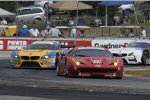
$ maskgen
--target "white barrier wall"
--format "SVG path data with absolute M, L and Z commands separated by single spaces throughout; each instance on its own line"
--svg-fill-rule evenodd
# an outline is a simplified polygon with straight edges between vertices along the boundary
M 135 38 L 137 39 L 133 38 L 93 38 L 95 39 L 91 38 L 61 38 L 63 39 L 59 38 L 46 38 L 46 40 L 55 40 L 60 41 L 62 45 L 64 44 L 68 46 L 91 46 L 102 47 L 110 49 L 111 48 L 117 48 L 126 47 L 130 42 L 135 41 L 150 41 L 150 39 L 141 39 Z M 23 47 L 25 47 L 34 41 L 39 40 L 43 40 L 43 38 L 23 38 L 17 37 L 19 38 L 12 37 L 6 38 L 8 37 L 0 37 L 0 51 L 7 51 L 22 50 Z
M 126 47 L 130 42 L 135 41 L 146 41 L 144 40 L 149 41 L 150 41 L 149 39 L 140 39 L 126 38 L 116 38 L 112 39 L 98 39 L 92 40 L 92 46 L 100 47 L 109 48 L 107 49 L 116 48 Z

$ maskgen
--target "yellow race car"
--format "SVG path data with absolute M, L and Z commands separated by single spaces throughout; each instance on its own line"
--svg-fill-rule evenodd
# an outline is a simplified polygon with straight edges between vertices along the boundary
M 57 41 L 36 41 L 32 43 L 24 50 L 20 51 L 13 51 L 11 54 L 11 67 L 14 68 L 56 68 L 56 60 L 55 60 L 58 53 L 62 52 L 64 50 L 60 48 L 60 43 Z

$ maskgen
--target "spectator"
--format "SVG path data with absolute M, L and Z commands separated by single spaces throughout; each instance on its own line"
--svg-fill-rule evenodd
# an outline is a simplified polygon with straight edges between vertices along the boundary
M 64 37 L 64 35 L 60 32 L 59 28 L 58 30 L 55 26 L 51 26 L 53 27 L 49 30 L 48 35 L 50 37 L 60 37 L 60 36 Z
M 129 37 L 135 37 L 133 29 L 130 29 L 128 36 Z
M 63 17 L 59 16 L 57 18 L 56 16 L 56 21 L 55 22 L 56 26 L 61 26 L 63 21 Z
M 80 26 L 84 26 L 85 24 L 85 20 L 83 18 L 79 18 L 78 21 L 78 25 Z
M 146 39 L 146 31 L 144 27 L 140 27 L 141 31 L 140 37 L 144 39 L 145 37 Z
M 61 34 L 60 37 L 65 37 L 64 30 L 62 29 L 60 29 Z
M 75 24 L 72 18 L 71 17 L 68 21 L 68 26 L 71 27 Z
M 48 33 L 48 30 L 44 29 L 46 30 L 43 30 L 41 31 L 41 35 L 42 37 L 46 37 Z
M 77 29 L 76 28 L 72 28 L 70 34 L 71 37 L 76 37 L 77 35 Z
M 47 36 L 49 31 L 51 28 L 51 27 L 52 26 L 48 25 L 47 24 L 46 29 L 42 30 L 41 33 L 42 37 L 46 37 Z
M 116 14 L 114 17 L 115 23 L 115 25 L 118 25 L 120 21 L 120 17 Z
M 126 37 L 126 30 L 122 30 L 120 36 L 121 37 Z
M 39 30 L 34 26 L 32 26 L 34 27 L 29 30 L 32 36 L 36 37 L 40 35 Z
M 85 37 L 85 33 L 84 29 L 80 29 L 80 30 L 77 34 L 78 37 Z
M 60 17 L 58 15 L 56 18 L 55 24 L 58 26 L 60 25 Z
M 18 32 L 18 36 L 23 37 L 27 37 L 31 35 L 29 29 L 28 30 L 27 25 L 23 25 L 22 27 Z
M 0 22 L 1 25 L 7 25 L 7 21 L 3 18 L 2 19 Z

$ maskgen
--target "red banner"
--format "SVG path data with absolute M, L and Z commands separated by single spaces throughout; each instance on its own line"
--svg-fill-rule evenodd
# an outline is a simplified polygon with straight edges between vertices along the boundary
M 22 47 L 28 47 L 26 46 L 32 42 L 34 41 L 30 39 L 0 39 L 0 51 L 8 51 L 21 50 L 24 48 Z
M 19 50 L 23 50 L 23 47 L 27 47 L 28 45 L 34 41 L 36 40 L 34 39 L 35 40 L 29 39 L 25 39 L 13 38 L 10 38 L 6 39 L 0 39 L 0 51 L 12 51 Z M 79 40 L 71 41 L 65 40 L 67 41 L 63 40 L 65 41 L 64 44 L 64 45 L 69 46 L 91 46 L 92 42 L 91 44 L 91 40 Z

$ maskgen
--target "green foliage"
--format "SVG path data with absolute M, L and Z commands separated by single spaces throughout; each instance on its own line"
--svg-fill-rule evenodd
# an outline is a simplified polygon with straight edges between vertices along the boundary
M 144 16 L 140 13 L 137 14 L 138 23 L 143 23 L 144 21 Z M 136 20 L 136 15 L 134 14 L 133 13 L 130 17 L 131 24 L 134 24 Z
M 8 11 L 12 12 L 16 12 L 17 4 L 17 2 L 11 1 L 0 1 L 0 8 L 2 8 Z
M 149 9 L 150 7 L 150 2 L 146 1 L 148 2 L 144 1 L 146 2 L 139 3 L 139 8 L 140 10 Z

